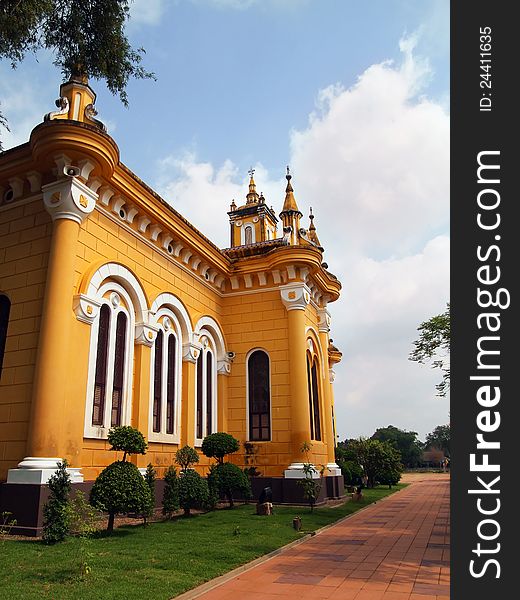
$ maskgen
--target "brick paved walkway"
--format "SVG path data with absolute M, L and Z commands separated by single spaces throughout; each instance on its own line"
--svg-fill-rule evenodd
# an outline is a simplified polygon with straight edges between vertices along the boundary
M 402 491 L 333 526 L 322 533 L 237 576 L 216 588 L 197 597 L 206 600 L 278 600 L 282 598 L 352 600 L 447 600 L 449 596 L 449 475 L 432 474 L 411 478 L 414 483 Z

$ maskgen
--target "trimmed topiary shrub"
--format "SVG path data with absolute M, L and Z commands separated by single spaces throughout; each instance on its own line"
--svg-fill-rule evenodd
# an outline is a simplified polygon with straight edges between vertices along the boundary
M 150 489 L 135 465 L 125 461 L 117 461 L 106 467 L 97 478 L 90 493 L 90 502 L 95 508 L 108 513 L 109 517 L 107 531 L 113 531 L 115 514 L 133 512 L 142 514 L 150 505 Z
M 49 478 L 48 485 L 50 491 L 50 495 L 48 500 L 44 507 L 43 512 L 44 521 L 43 526 L 43 541 L 47 544 L 53 544 L 64 540 L 69 531 L 70 520 L 69 496 L 71 489 L 71 479 L 66 469 L 68 464 L 66 460 L 64 460 L 58 464 L 58 468 L 53 475 Z
M 224 463 L 211 466 L 208 478 L 208 483 L 211 491 L 217 495 L 223 495 L 228 499 L 230 509 L 234 506 L 234 502 L 233 498 L 234 492 L 239 492 L 243 498 L 248 499 L 252 496 L 250 481 L 245 473 L 237 466 L 231 463 Z
M 198 509 L 203 508 L 207 505 L 209 498 L 209 490 L 207 481 L 200 476 L 197 472 L 192 469 L 181 472 L 179 479 L 179 504 L 184 510 L 185 516 L 190 516 L 192 509 Z
M 134 454 L 146 454 L 147 444 L 143 435 L 139 430 L 130 426 L 120 426 L 111 428 L 108 434 L 108 441 L 111 445 L 111 450 L 120 451 L 124 451 L 123 462 L 126 461 L 127 455 Z
M 162 504 L 163 506 L 163 513 L 169 518 L 171 518 L 172 514 L 179 509 L 179 479 L 175 467 L 169 466 L 165 474 L 164 479 L 165 484 Z
M 156 471 L 150 462 L 147 466 L 145 474 L 144 479 L 150 491 L 149 504 L 143 512 L 144 524 L 147 525 L 147 518 L 154 516 L 155 506 L 155 491 Z
M 195 464 L 199 462 L 199 456 L 196 450 L 188 445 L 186 445 L 178 450 L 177 451 L 175 457 L 175 462 L 180 466 L 182 471 L 185 471 L 189 469 Z
M 205 437 L 202 444 L 202 451 L 205 456 L 212 458 L 216 458 L 218 464 L 223 464 L 224 460 L 224 456 L 235 452 L 239 450 L 240 444 L 238 440 L 228 433 L 219 432 L 217 433 L 211 434 Z

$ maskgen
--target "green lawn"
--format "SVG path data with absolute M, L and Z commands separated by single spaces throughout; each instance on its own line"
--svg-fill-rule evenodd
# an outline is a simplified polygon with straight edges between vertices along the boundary
M 50 598 L 54 600 L 141 600 L 148 597 L 157 600 L 166 600 L 303 536 L 292 528 L 292 518 L 300 515 L 305 532 L 316 530 L 377 500 L 405 486 L 401 484 L 390 490 L 384 487 L 364 491 L 364 501 L 359 503 L 349 502 L 337 507 L 316 509 L 312 515 L 307 507 L 275 507 L 275 514 L 270 517 L 256 517 L 254 504 L 238 506 L 232 510 L 220 510 L 197 516 L 142 526 L 128 526 L 119 528 L 110 536 L 100 535 L 89 543 L 91 574 L 82 578 L 80 574 L 80 541 L 75 538 L 54 546 L 45 546 L 38 541 L 5 539 L 0 541 L 0 596 L 9 600 Z

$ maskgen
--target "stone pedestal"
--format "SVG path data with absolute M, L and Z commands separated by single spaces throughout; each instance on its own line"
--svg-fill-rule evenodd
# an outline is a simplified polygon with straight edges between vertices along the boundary
M 27 457 L 17 465 L 19 466 L 15 469 L 9 469 L 7 479 L 7 483 L 12 484 L 32 484 L 41 485 L 46 484 L 58 468 L 58 464 L 64 460 L 60 458 L 36 457 Z M 80 468 L 67 468 L 72 483 L 80 483 L 84 481 Z

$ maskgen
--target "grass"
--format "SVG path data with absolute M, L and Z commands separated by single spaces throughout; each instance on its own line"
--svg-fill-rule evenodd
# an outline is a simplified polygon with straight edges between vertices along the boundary
M 401 484 L 391 490 L 382 487 L 364 491 L 364 501 L 357 503 L 349 502 L 339 506 L 319 508 L 312 513 L 305 507 L 275 507 L 275 515 L 268 517 L 255 516 L 255 504 L 238 506 L 232 510 L 224 509 L 196 516 L 151 524 L 147 526 L 126 526 L 115 529 L 112 535 L 101 533 L 88 543 L 90 575 L 80 576 L 82 549 L 81 539 L 72 538 L 53 546 L 46 546 L 36 540 L 0 540 L 0 565 L 1 597 L 9 600 L 50 598 L 54 600 L 138 600 L 149 597 L 155 600 L 166 600 L 301 537 L 292 527 L 292 519 L 299 514 L 305 532 L 316 530 L 360 509 L 405 486 Z

